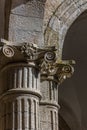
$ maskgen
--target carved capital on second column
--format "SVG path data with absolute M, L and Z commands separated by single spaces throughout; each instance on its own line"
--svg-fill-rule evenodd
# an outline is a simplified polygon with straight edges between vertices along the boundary
M 69 78 L 73 75 L 74 71 L 74 67 L 71 65 L 74 64 L 74 61 L 65 61 L 57 62 L 55 61 L 51 63 L 43 62 L 41 72 L 42 76 L 42 80 L 46 80 L 45 79 L 49 80 L 53 80 L 59 84 L 60 84 L 67 78 Z
M 53 80 L 59 84 L 60 84 L 67 78 L 69 78 L 73 75 L 74 71 L 74 67 L 71 65 L 75 64 L 75 61 L 73 60 L 69 60 L 71 61 L 67 60 L 69 61 L 65 60 L 67 61 L 63 60 L 59 61 L 57 55 L 57 50 L 55 51 L 56 50 L 52 50 L 50 51 L 45 53 L 43 62 L 42 62 L 41 66 L 41 70 L 42 80 Z

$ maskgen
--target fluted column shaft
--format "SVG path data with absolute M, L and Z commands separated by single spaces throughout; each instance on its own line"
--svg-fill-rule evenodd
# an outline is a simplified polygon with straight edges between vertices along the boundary
M 51 80 L 45 80 L 41 82 L 41 83 L 42 99 L 40 103 L 40 108 L 42 115 L 40 117 L 40 128 L 41 126 L 40 130 L 49 130 L 47 129 L 52 130 L 58 130 L 58 112 L 59 108 L 58 101 L 58 85 L 55 81 Z
M 11 64 L 7 66 L 2 69 L 0 77 L 2 77 L 0 81 L 1 86 L 0 95 L 0 105 L 2 106 L 0 111 L 0 130 L 39 130 L 39 108 L 40 92 L 40 75 L 38 69 L 34 66 L 30 66 L 26 64 L 22 63 L 20 63 L 15 64 Z

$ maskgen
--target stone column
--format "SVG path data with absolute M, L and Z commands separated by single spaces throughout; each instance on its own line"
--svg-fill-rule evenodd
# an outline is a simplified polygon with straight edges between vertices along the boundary
M 51 79 L 43 79 L 41 80 L 41 84 L 42 100 L 40 102 L 40 112 L 41 110 L 40 114 L 41 112 L 40 121 L 40 130 L 49 130 L 47 129 L 52 130 L 58 130 L 58 112 L 59 108 L 58 101 L 58 83 L 54 80 L 50 78 Z
M 33 46 L 33 43 L 32 45 L 25 43 L 21 44 L 23 45 L 18 46 L 12 45 L 13 46 L 7 45 L 3 45 L 1 48 L 1 53 L 0 51 L 2 61 L 0 64 L 0 130 L 39 130 L 39 121 L 40 123 L 39 116 L 39 102 L 41 98 L 40 89 L 40 76 L 39 61 L 37 64 L 38 59 L 38 56 L 34 55 L 33 57 L 34 52 L 36 52 L 36 47 Z
M 39 119 L 38 114 L 39 116 L 39 109 L 38 111 L 39 105 L 39 101 L 41 96 L 40 93 L 40 74 L 38 70 L 35 66 L 30 63 L 26 64 L 27 63 L 10 63 L 10 64 L 3 68 L 0 73 L 0 79 L 1 79 L 0 83 L 1 87 L 0 94 L 0 105 L 3 107 L 0 107 L 1 109 L 1 117 L 0 121 L 1 121 L 0 129 L 3 130 L 38 130 L 39 128 Z
M 70 77 L 71 76 L 73 72 L 73 67 L 68 63 L 70 62 L 62 62 L 64 61 L 59 62 L 57 59 L 56 50 L 57 50 L 55 46 L 38 47 L 36 44 L 29 43 L 13 44 L 7 41 L 3 40 L 1 45 L 0 48 L 0 130 L 53 130 L 58 130 L 58 112 L 59 108 L 58 101 L 58 86 L 66 77 Z M 41 86 L 40 84 L 41 81 Z
M 59 62 L 57 61 L 55 53 L 51 51 L 51 52 L 46 53 L 45 58 L 45 62 L 43 62 L 42 67 L 43 65 L 41 72 L 41 88 L 42 98 L 40 102 L 40 114 L 41 112 L 40 119 L 40 130 L 59 130 L 58 119 L 58 112 L 60 107 L 58 103 L 58 87 L 60 84 L 61 83 L 67 78 L 71 77 L 71 75 L 72 75 L 74 71 L 73 72 L 73 68 L 69 63 L 69 61 L 61 61 Z

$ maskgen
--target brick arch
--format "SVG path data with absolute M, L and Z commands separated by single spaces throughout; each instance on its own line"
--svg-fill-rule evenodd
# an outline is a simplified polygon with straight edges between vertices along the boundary
M 49 38 L 49 42 L 50 40 L 50 36 L 49 36 L 50 34 L 52 38 L 52 34 L 51 33 L 54 32 L 55 32 L 58 38 L 57 47 L 58 45 L 59 56 L 61 59 L 62 55 L 62 51 L 64 40 L 68 30 L 72 24 L 78 17 L 81 14 L 87 9 L 87 0 L 64 0 L 56 9 L 53 14 L 49 20 L 49 21 L 44 33 L 45 37 L 45 41 L 47 44 Z M 51 31 L 49 34 L 49 28 Z

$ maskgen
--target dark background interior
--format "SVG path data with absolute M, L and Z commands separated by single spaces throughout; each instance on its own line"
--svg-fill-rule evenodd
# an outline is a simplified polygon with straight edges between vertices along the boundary
M 69 29 L 66 36 L 63 49 L 63 59 L 71 60 L 72 59 L 76 61 L 75 69 L 75 73 L 74 74 L 71 78 L 66 80 L 59 88 L 59 101 L 61 108 L 59 112 L 69 125 L 72 129 L 73 130 L 87 130 L 87 11 L 86 11 L 80 15 L 72 25 Z

